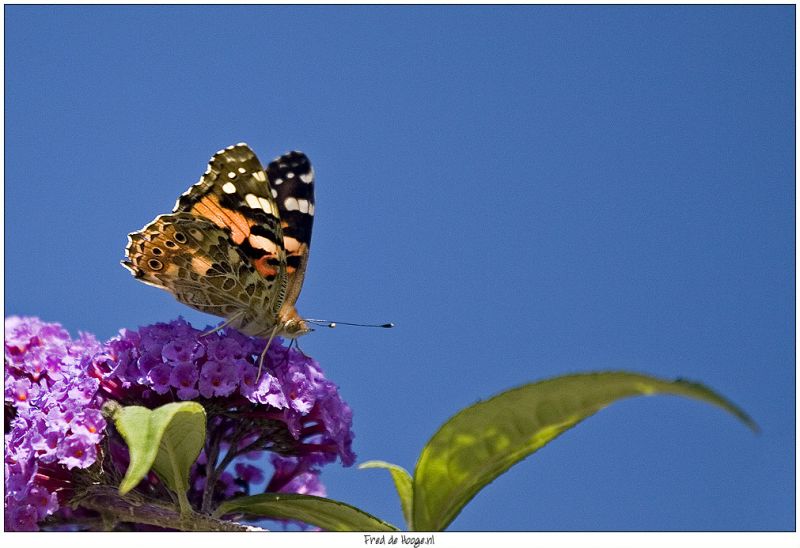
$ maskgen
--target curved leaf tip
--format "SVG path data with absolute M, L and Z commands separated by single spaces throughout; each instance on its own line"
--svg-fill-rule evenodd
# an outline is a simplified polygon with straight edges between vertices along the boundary
M 561 376 L 517 387 L 466 408 L 449 419 L 426 444 L 417 463 L 413 481 L 413 522 L 415 530 L 442 531 L 481 489 L 515 464 L 551 441 L 563 432 L 617 400 L 639 395 L 672 394 L 707 402 L 729 412 L 754 431 L 758 431 L 757 425 L 742 409 L 704 385 L 681 379 L 670 381 L 635 373 L 621 372 L 603 372 Z
M 412 507 L 413 501 L 413 479 L 407 470 L 400 466 L 383 461 L 376 460 L 372 460 L 360 464 L 358 468 L 363 469 L 377 468 L 389 470 L 400 501 L 403 515 L 409 530 L 413 530 L 413 511 Z

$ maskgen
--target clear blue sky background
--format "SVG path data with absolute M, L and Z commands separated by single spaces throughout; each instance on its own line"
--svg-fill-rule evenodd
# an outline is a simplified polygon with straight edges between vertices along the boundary
M 673 7 L 55 7 L 5 6 L 5 227 L 6 313 L 34 315 L 107 338 L 118 330 L 183 316 L 200 326 L 218 322 L 133 279 L 119 264 L 128 234 L 170 208 L 219 148 L 245 140 L 266 160 L 292 148 L 307 151 L 317 171 L 317 214 L 310 264 L 298 309 L 308 316 L 354 321 L 395 321 L 395 331 L 340 328 L 313 333 L 302 341 L 304 350 L 318 359 L 354 409 L 358 459 L 386 459 L 411 469 L 425 441 L 447 417 L 468 404 L 525 382 L 578 371 L 621 369 L 705 382 L 745 408 L 764 428 L 759 437 L 718 409 L 676 397 L 640 398 L 613 405 L 523 462 L 481 492 L 451 526 L 453 530 L 784 530 L 795 527 L 794 6 Z M 399 525 L 402 517 L 388 474 L 333 465 L 323 475 L 331 495 Z

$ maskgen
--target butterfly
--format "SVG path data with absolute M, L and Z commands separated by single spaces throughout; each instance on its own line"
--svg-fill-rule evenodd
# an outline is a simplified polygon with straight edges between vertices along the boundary
M 159 216 L 140 230 L 129 234 L 124 265 L 138 280 L 172 293 L 177 300 L 197 310 L 222 317 L 226 320 L 217 329 L 230 326 L 248 335 L 269 339 L 265 351 L 275 336 L 294 339 L 311 331 L 308 323 L 296 312 L 295 303 L 301 291 L 307 264 L 315 209 L 314 194 L 314 171 L 306 155 L 295 150 L 270 161 L 265 170 L 248 144 L 240 143 L 215 153 L 200 180 L 178 198 L 172 213 Z

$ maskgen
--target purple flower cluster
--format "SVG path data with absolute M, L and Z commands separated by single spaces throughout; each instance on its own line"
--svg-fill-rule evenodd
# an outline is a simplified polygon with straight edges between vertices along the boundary
M 248 337 L 234 330 L 225 330 L 207 334 L 192 327 L 183 318 L 171 322 L 142 327 L 138 331 L 122 330 L 120 335 L 107 343 L 108 353 L 104 359 L 96 359 L 103 380 L 101 388 L 109 397 L 126 404 L 137 403 L 153 407 L 174 400 L 209 400 L 245 415 L 282 421 L 296 441 L 303 441 L 302 452 L 325 457 L 324 462 L 333 461 L 338 456 L 346 467 L 356 461 L 352 448 L 352 411 L 340 397 L 336 385 L 325 378 L 317 362 L 296 349 L 287 349 L 280 338 L 275 339 L 268 351 L 263 370 L 258 377 L 258 360 L 264 345 L 263 339 Z
M 324 488 L 319 480 L 320 467 L 339 458 L 346 467 L 356 461 L 352 448 L 352 411 L 340 397 L 336 385 L 325 378 L 317 362 L 295 349 L 287 349 L 279 338 L 272 342 L 259 377 L 258 361 L 266 341 L 226 329 L 210 333 L 195 329 L 182 319 L 143 327 L 137 331 L 125 330 L 107 343 L 107 354 L 94 361 L 103 380 L 100 390 L 108 397 L 125 404 L 138 404 L 153 408 L 174 400 L 196 400 L 204 404 L 209 414 L 208 429 L 216 433 L 217 447 L 207 446 L 192 471 L 190 499 L 203 506 L 203 491 L 211 489 L 214 501 L 237 495 L 252 494 L 256 484 L 266 479 L 242 459 L 263 459 L 264 451 L 278 451 L 283 457 L 272 455 L 275 472 L 264 489 L 270 491 L 323 494 Z M 277 429 L 274 436 L 263 436 L 267 428 Z M 213 485 L 208 487 L 208 477 L 213 476 Z M 209 465 L 208 454 L 214 457 Z
M 70 489 L 69 470 L 89 467 L 97 459 L 97 447 L 104 433 L 106 425 L 99 408 L 101 402 L 97 396 L 99 380 L 89 375 L 90 357 L 101 349 L 101 345 L 90 335 L 82 334 L 74 341 L 59 324 L 48 324 L 34 318 L 8 317 L 5 321 L 5 400 L 7 417 L 10 421 L 5 434 L 5 484 L 4 517 L 6 530 L 37 530 L 39 522 L 59 509 L 59 497 L 66 497 Z
M 5 323 L 5 399 L 7 411 L 6 446 L 5 522 L 7 530 L 35 530 L 45 517 L 71 511 L 60 506 L 69 501 L 76 471 L 91 466 L 97 459 L 99 442 L 106 434 L 108 454 L 102 466 L 115 472 L 104 477 L 118 477 L 127 465 L 127 449 L 113 429 L 108 433 L 99 407 L 108 399 L 124 405 L 142 405 L 152 408 L 177 400 L 197 400 L 205 406 L 208 417 L 206 445 L 191 473 L 189 499 L 200 511 L 209 511 L 218 501 L 235 496 L 253 494 L 258 483 L 267 491 L 324 495 L 325 489 L 318 477 L 322 466 L 339 458 L 346 467 L 356 461 L 352 448 L 352 410 L 340 399 L 336 385 L 326 379 L 316 362 L 299 351 L 286 348 L 278 338 L 269 349 L 260 376 L 257 363 L 265 342 L 228 329 L 206 334 L 182 320 L 146 326 L 136 331 L 125 330 L 103 345 L 87 334 L 73 341 L 62 327 L 32 318 L 9 317 Z M 275 472 L 267 479 L 260 467 L 244 461 L 264 458 L 268 453 Z M 152 494 L 157 481 L 154 475 L 138 486 Z

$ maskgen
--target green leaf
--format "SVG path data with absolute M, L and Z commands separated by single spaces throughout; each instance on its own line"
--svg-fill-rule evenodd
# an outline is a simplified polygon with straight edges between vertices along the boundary
M 623 372 L 605 372 L 563 376 L 521 386 L 464 409 L 446 422 L 425 446 L 417 463 L 414 480 L 413 524 L 416 531 L 439 531 L 448 526 L 461 510 L 481 489 L 515 464 L 540 448 L 566 430 L 617 400 L 638 395 L 672 394 L 704 401 L 730 412 L 756 432 L 758 427 L 741 409 L 703 385 L 680 380 L 672 382 L 643 375 Z
M 359 465 L 359 469 L 380 468 L 389 470 L 395 485 L 401 504 L 403 515 L 408 529 L 413 531 L 412 515 L 413 493 L 413 480 L 407 470 L 397 465 L 383 461 L 375 460 L 370 460 Z
M 183 512 L 189 509 L 185 494 L 188 489 L 189 470 L 202 449 L 205 438 L 206 415 L 202 406 L 195 402 L 179 402 L 165 405 L 153 410 L 138 406 L 118 407 L 113 416 L 116 427 L 128 445 L 130 456 L 130 463 L 119 489 L 123 495 L 135 487 L 152 468 L 159 476 L 168 488 L 178 495 Z
M 331 531 L 382 531 L 386 532 L 399 530 L 397 528 L 357 508 L 335 500 L 309 495 L 267 493 L 258 495 L 233 499 L 223 502 L 213 514 L 218 518 L 229 513 L 243 513 L 273 519 L 285 519 L 298 520 Z

